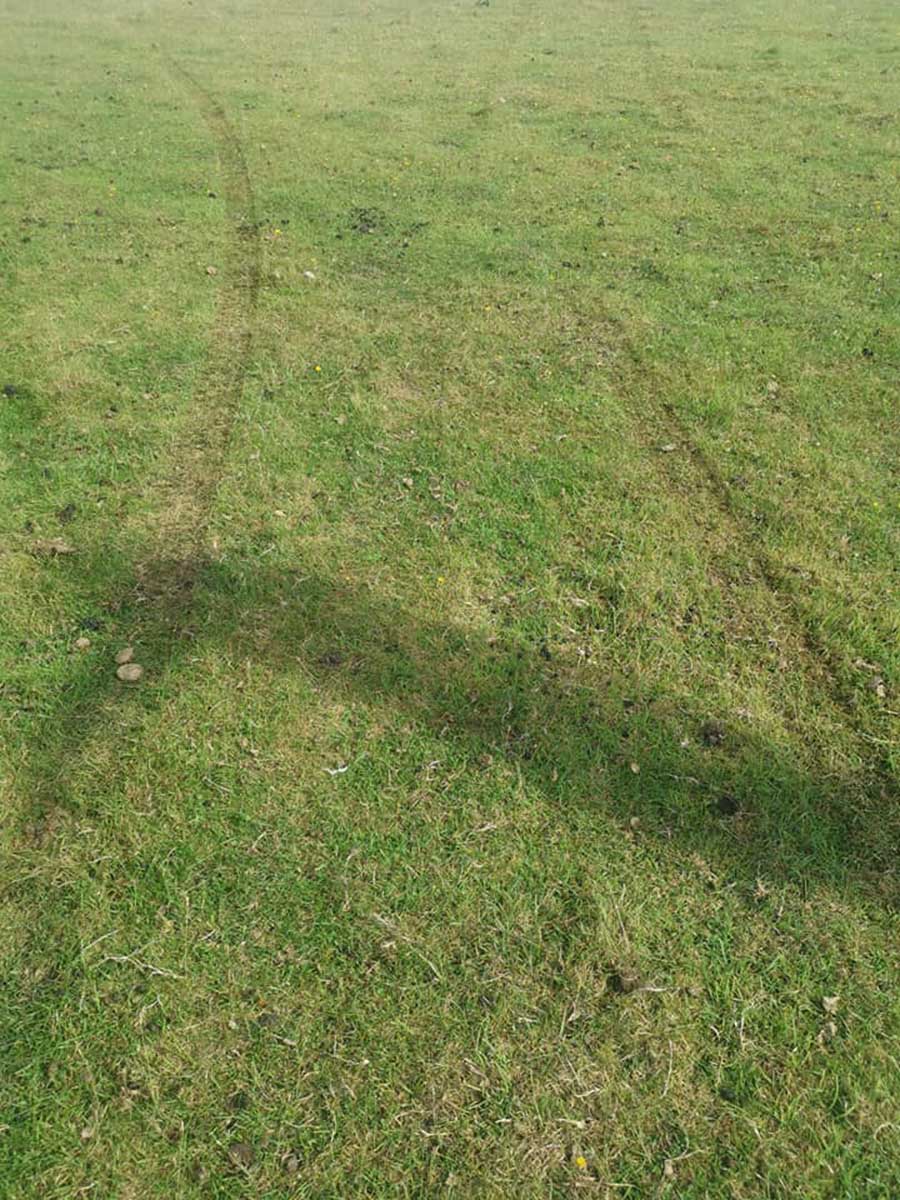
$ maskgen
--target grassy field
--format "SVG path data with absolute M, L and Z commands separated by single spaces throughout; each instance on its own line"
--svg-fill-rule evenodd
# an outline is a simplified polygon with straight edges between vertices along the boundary
M 363 5 L 83 5 L 3 0 L 0 51 L 0 1192 L 4 1200 L 479 1196 L 894 1200 L 900 1195 L 900 788 L 900 289 L 898 283 L 900 24 L 891 0 L 668 0 L 556 5 L 529 0 L 373 0 Z M 116 656 L 128 646 L 143 676 L 121 682 Z

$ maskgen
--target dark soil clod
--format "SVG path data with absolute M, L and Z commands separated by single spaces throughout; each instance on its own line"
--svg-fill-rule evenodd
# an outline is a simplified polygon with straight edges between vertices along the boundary
M 255 1162 L 255 1153 L 254 1149 L 250 1143 L 245 1141 L 239 1141 L 231 1144 L 228 1149 L 228 1158 L 235 1167 L 247 1169 Z
M 607 975 L 607 987 L 612 993 L 620 995 L 629 994 L 637 990 L 641 984 L 639 976 L 631 970 L 615 968 Z
M 371 234 L 385 229 L 388 223 L 384 213 L 376 208 L 354 208 L 350 214 L 350 226 L 355 232 L 363 234 Z
M 701 739 L 704 745 L 708 747 L 713 747 L 721 745 L 725 739 L 725 728 L 720 721 L 708 721 L 701 727 Z

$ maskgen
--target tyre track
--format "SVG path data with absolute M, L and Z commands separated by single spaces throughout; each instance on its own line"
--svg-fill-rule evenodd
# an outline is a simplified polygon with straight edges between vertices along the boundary
M 860 757 L 867 769 L 895 792 L 896 778 L 889 755 L 872 751 L 872 744 L 884 741 L 873 737 L 864 727 L 865 709 L 859 704 L 856 692 L 843 678 L 841 657 L 829 645 L 778 563 L 760 542 L 734 507 L 727 483 L 671 404 L 657 401 L 639 410 L 632 400 L 627 406 L 636 427 L 644 432 L 643 441 L 649 453 L 660 443 L 679 443 L 685 450 L 689 473 L 692 477 L 691 496 L 696 509 L 698 497 L 706 496 L 709 501 L 706 511 L 715 511 L 722 531 L 731 545 L 739 546 L 752 575 L 766 587 L 776 611 L 785 623 L 798 649 L 797 663 L 810 688 L 819 692 L 860 746 Z M 685 480 L 664 455 L 655 454 L 656 469 L 667 478 L 673 491 L 684 492 Z M 738 585 L 725 572 L 717 571 L 733 596 Z M 633 347 L 628 347 L 629 357 L 636 366 L 640 360 Z M 665 390 L 661 384 L 652 389 L 654 395 L 663 395 Z
M 658 398 L 666 394 L 661 380 L 659 386 L 641 389 L 642 397 L 652 396 L 647 408 L 626 399 L 636 430 L 643 431 L 646 450 L 653 455 L 658 471 L 665 476 L 674 490 L 684 489 L 684 478 L 679 479 L 675 466 L 653 450 L 661 443 L 679 442 L 686 452 L 689 473 L 693 476 L 693 496 L 705 495 L 709 501 L 709 511 L 718 513 L 718 523 L 732 545 L 739 546 L 749 569 L 766 590 L 798 647 L 796 663 L 811 689 L 817 690 L 858 744 L 861 761 L 867 772 L 894 796 L 900 789 L 889 751 L 873 751 L 873 745 L 891 745 L 892 738 L 874 737 L 866 727 L 866 712 L 848 678 L 848 662 L 862 656 L 846 643 L 844 655 L 839 655 L 824 635 L 784 570 L 748 524 L 745 516 L 736 508 L 727 481 L 672 404 Z M 645 64 L 645 79 L 658 78 L 660 74 L 654 46 L 641 10 L 633 14 L 634 30 Z M 633 366 L 628 375 L 647 371 L 635 346 L 626 339 L 624 347 Z M 761 615 L 748 610 L 739 597 L 736 583 L 730 579 L 727 588 L 736 601 L 758 625 Z M 875 723 L 880 732 L 886 721 L 880 712 Z M 626 395 L 635 391 L 625 378 Z
M 212 515 L 212 504 L 223 475 L 227 451 L 241 401 L 252 344 L 253 328 L 261 277 L 261 251 L 253 186 L 241 144 L 221 104 L 184 66 L 165 55 L 164 62 L 171 75 L 183 85 L 204 120 L 216 146 L 228 229 L 225 270 L 211 332 L 205 367 L 193 397 L 194 422 L 191 439 L 177 447 L 170 475 L 177 533 L 191 532 L 185 548 L 189 554 L 200 555 Z
M 209 556 L 207 545 L 216 496 L 225 471 L 229 446 L 243 395 L 252 346 L 262 267 L 262 254 L 252 182 L 240 141 L 221 104 L 188 70 L 164 54 L 165 68 L 190 97 L 210 132 L 217 151 L 227 230 L 217 303 L 204 358 L 190 402 L 189 430 L 167 453 L 166 478 L 155 482 L 162 519 L 146 557 L 137 560 L 117 590 L 96 601 L 96 609 L 113 617 L 124 638 L 146 650 L 156 679 L 186 651 L 198 587 Z M 80 663 L 31 742 L 41 753 L 30 753 L 24 772 L 20 824 L 25 844 L 41 845 L 67 811 L 67 777 L 114 705 L 116 709 L 154 702 L 145 688 L 122 688 L 107 663 Z

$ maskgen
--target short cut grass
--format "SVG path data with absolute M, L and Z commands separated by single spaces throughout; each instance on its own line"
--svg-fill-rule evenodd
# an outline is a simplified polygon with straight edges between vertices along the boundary
M 533 0 L 372 0 L 371 4 L 74 6 L 6 0 L 0 54 L 0 272 L 0 1193 L 6 1199 L 677 1196 L 680 1200 L 891 1200 L 900 1194 L 898 1026 L 898 540 L 897 19 L 888 0 L 543 4 Z M 133 686 L 116 679 L 116 654 L 128 645 L 145 673 Z

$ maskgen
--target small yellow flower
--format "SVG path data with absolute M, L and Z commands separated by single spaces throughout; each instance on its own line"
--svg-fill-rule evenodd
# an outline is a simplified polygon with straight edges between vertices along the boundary
M 282 232 L 279 228 L 274 228 L 272 236 L 275 237 L 280 237 Z
M 438 584 L 442 585 L 446 582 L 445 577 L 442 575 L 438 575 L 437 580 Z
M 315 365 L 314 369 L 316 373 L 320 373 L 322 369 L 320 365 Z
M 575 1164 L 578 1169 L 583 1170 L 587 1169 L 587 1161 L 585 1157 L 581 1155 L 577 1155 L 575 1159 Z

